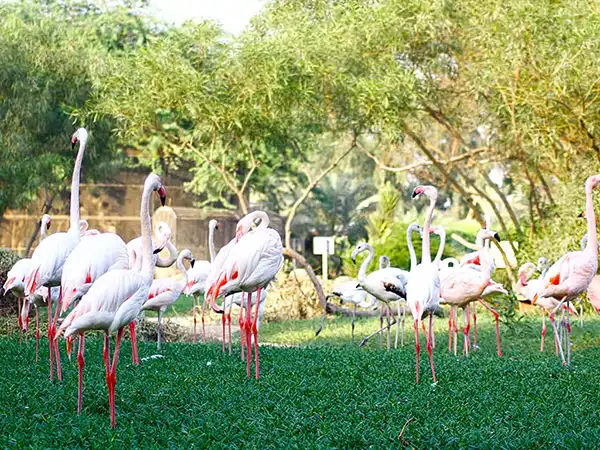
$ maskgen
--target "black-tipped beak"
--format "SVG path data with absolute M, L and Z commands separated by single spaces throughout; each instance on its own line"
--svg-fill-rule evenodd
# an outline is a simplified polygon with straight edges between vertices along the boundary
M 47 229 L 49 230 L 51 226 L 51 221 L 48 221 L 46 227 L 47 225 Z
M 585 211 L 582 211 L 578 216 L 578 218 L 585 218 L 586 216 Z
M 500 238 L 500 237 L 498 233 L 496 233 L 495 232 L 494 237 L 499 243 L 501 239 Z
M 153 254 L 157 254 L 159 253 L 164 249 L 162 248 L 158 248 L 154 250 L 153 253 Z
M 76 147 L 77 140 L 76 138 L 72 139 L 71 144 L 72 151 L 73 149 L 74 151 L 75 145 Z
M 195 262 L 195 260 L 193 259 L 191 259 L 190 264 L 193 269 Z
M 158 189 L 158 193 L 160 197 L 161 205 L 164 207 L 166 203 L 166 190 L 163 185 Z
M 352 260 L 355 265 L 356 263 L 356 257 L 354 256 L 352 256 Z
M 415 198 L 419 195 L 416 191 L 417 190 L 413 190 L 412 196 L 413 200 Z

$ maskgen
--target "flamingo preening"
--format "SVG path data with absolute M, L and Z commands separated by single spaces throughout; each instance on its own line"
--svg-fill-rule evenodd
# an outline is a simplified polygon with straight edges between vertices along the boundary
M 243 292 L 247 293 L 246 317 L 242 324 L 245 331 L 245 341 L 248 349 L 247 356 L 247 376 L 250 377 L 252 342 L 252 334 L 254 338 L 255 364 L 255 377 L 259 377 L 258 331 L 257 324 L 260 301 L 256 302 L 257 310 L 252 320 L 252 293 L 256 292 L 257 297 L 260 298 L 261 292 L 275 277 L 283 265 L 283 248 L 280 236 L 274 229 L 264 227 L 268 224 L 268 216 L 262 213 L 267 217 L 262 219 L 258 227 L 242 235 L 230 250 L 217 275 L 212 283 L 207 285 L 207 294 L 210 300 L 210 306 L 215 312 L 224 313 L 216 304 L 216 298 L 221 294 L 225 296 L 232 293 Z M 218 254 L 215 263 L 219 258 Z M 262 223 L 267 223 L 261 227 Z
M 161 278 L 153 281 L 148 294 L 148 298 L 142 306 L 142 310 L 150 310 L 158 312 L 157 337 L 157 349 L 160 350 L 161 346 L 161 340 L 162 326 L 161 321 L 162 315 L 169 307 L 173 305 L 182 293 L 188 282 L 188 273 L 183 263 L 184 259 L 189 260 L 192 268 L 195 262 L 192 254 L 189 249 L 184 249 L 179 254 L 176 264 L 182 275 L 182 279 L 178 279 L 173 277 Z
M 79 193 L 81 168 L 88 137 L 88 133 L 85 128 L 79 128 L 74 134 L 71 141 L 73 149 L 78 141 L 80 143 L 73 171 L 71 190 L 70 211 L 70 226 L 68 232 L 55 233 L 40 242 L 39 246 L 35 250 L 31 259 L 31 266 L 25 281 L 25 295 L 34 295 L 39 287 L 44 286 L 48 288 L 48 297 L 51 297 L 50 288 L 60 284 L 64 265 L 67 258 L 71 252 L 81 240 Z M 54 370 L 53 357 L 56 357 L 57 379 L 62 380 L 60 360 L 60 355 L 57 342 L 54 338 L 56 334 L 56 325 L 61 305 L 61 299 L 59 294 L 54 320 L 52 312 L 52 305 L 48 302 L 48 320 L 49 324 L 48 333 L 50 356 L 50 380 L 54 378 Z
M 85 332 L 89 330 L 101 330 L 105 331 L 104 358 L 109 399 L 111 426 L 114 428 L 116 422 L 115 407 L 116 371 L 121 341 L 124 328 L 136 318 L 147 298 L 153 279 L 154 266 L 150 214 L 150 196 L 153 191 L 157 191 L 164 206 L 166 196 L 166 192 L 158 175 L 150 174 L 146 179 L 142 196 L 140 216 L 143 242 L 142 267 L 140 272 L 132 269 L 120 269 L 110 270 L 98 278 L 63 322 L 55 339 L 65 330 L 65 337 L 79 335 L 78 368 L 79 375 L 78 394 L 78 414 L 82 411 L 82 391 L 85 343 Z M 109 351 L 109 333 L 118 332 L 111 366 Z

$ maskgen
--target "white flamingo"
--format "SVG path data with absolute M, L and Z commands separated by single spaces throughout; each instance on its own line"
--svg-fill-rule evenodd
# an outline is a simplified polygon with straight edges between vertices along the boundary
M 369 243 L 359 243 L 350 256 L 355 264 L 357 255 L 368 250 L 368 255 L 362 263 L 358 275 L 358 279 L 359 283 L 364 290 L 386 305 L 387 311 L 388 325 L 392 325 L 389 318 L 390 314 L 390 302 L 405 300 L 405 289 L 408 272 L 401 269 L 390 267 L 372 272 L 368 275 L 366 273 L 367 269 L 374 257 L 374 249 Z M 387 350 L 390 351 L 390 328 L 387 326 Z M 362 346 L 365 343 L 368 338 L 363 339 Z
M 247 376 L 250 377 L 252 333 L 254 337 L 255 365 L 255 375 L 258 380 L 259 374 L 258 334 L 257 322 L 259 313 L 258 308 L 261 302 L 257 302 L 257 312 L 252 320 L 252 293 L 256 291 L 259 298 L 263 289 L 273 280 L 283 265 L 283 248 L 280 236 L 276 231 L 270 228 L 256 228 L 242 236 L 229 254 L 214 282 L 207 289 L 212 309 L 218 312 L 223 312 L 216 305 L 216 298 L 221 294 L 225 296 L 238 292 L 243 292 L 247 293 L 246 319 L 242 322 L 246 333 L 245 342 L 248 348 L 247 357 Z
M 150 199 L 152 191 L 157 191 L 164 206 L 166 193 L 159 176 L 151 174 L 146 178 L 142 197 L 140 215 L 143 241 L 142 268 L 140 272 L 130 269 L 119 269 L 108 271 L 98 279 L 62 323 L 56 338 L 65 330 L 65 337 L 80 335 L 78 357 L 79 380 L 78 405 L 78 413 L 81 414 L 85 340 L 85 332 L 89 330 L 101 330 L 105 331 L 104 357 L 110 409 L 111 427 L 115 427 L 115 403 L 116 371 L 123 329 L 137 317 L 148 295 L 153 280 L 154 264 L 152 256 L 153 250 L 151 238 Z M 109 333 L 118 332 L 111 366 L 109 351 Z
M 88 135 L 86 128 L 79 128 L 74 134 L 71 141 L 73 149 L 78 141 L 80 143 L 73 171 L 71 190 L 70 215 L 70 226 L 67 232 L 55 233 L 40 242 L 32 256 L 31 269 L 25 281 L 25 295 L 33 295 L 39 287 L 44 286 L 49 289 L 60 284 L 65 261 L 70 253 L 77 245 L 81 239 L 80 230 L 80 210 L 79 199 L 80 173 Z M 53 320 L 51 303 L 48 304 L 48 315 L 49 325 L 48 332 L 50 355 L 50 380 L 54 378 L 53 372 L 54 368 L 53 357 L 56 356 L 57 376 L 59 382 L 62 378 L 59 352 L 57 342 L 54 338 L 56 334 L 56 325 L 61 301 L 59 297 L 56 313 Z
M 414 319 L 416 362 L 416 383 L 419 383 L 419 361 L 420 357 L 419 326 L 425 314 L 429 313 L 429 328 L 427 338 L 427 347 L 434 383 L 437 382 L 432 353 L 433 312 L 439 308 L 440 294 L 440 282 L 438 265 L 439 261 L 437 257 L 435 262 L 431 261 L 430 246 L 430 232 L 432 216 L 438 196 L 437 189 L 431 185 L 416 186 L 411 197 L 416 198 L 424 193 L 430 200 L 430 205 L 425 220 L 423 228 L 422 254 L 421 263 L 411 268 L 406 285 L 406 303 Z M 443 241 L 440 246 L 440 258 L 443 251 Z
M 165 268 L 171 267 L 178 257 L 178 252 L 171 240 L 171 230 L 166 222 L 159 222 L 155 227 L 155 234 L 152 239 L 153 249 L 153 258 L 155 266 Z M 142 235 L 128 242 L 126 246 L 129 260 L 129 268 L 140 271 L 142 266 L 142 258 L 143 252 Z M 163 248 L 167 248 L 170 255 L 166 258 L 162 258 L 159 253 Z
M 193 338 L 195 344 L 197 341 L 197 318 L 196 320 L 197 298 L 198 294 L 205 295 L 206 281 L 210 274 L 212 262 L 215 260 L 216 254 L 214 243 L 214 233 L 218 228 L 218 221 L 213 219 L 209 221 L 209 229 L 208 244 L 210 257 L 210 261 L 202 260 L 197 260 L 192 268 L 188 269 L 188 282 L 184 290 L 184 294 L 193 296 L 193 319 L 194 325 Z M 203 299 L 202 310 L 202 328 L 203 342 L 206 343 L 206 338 L 204 318 L 204 301 Z
M 195 261 L 192 254 L 189 249 L 185 249 L 180 252 L 176 263 L 177 267 L 182 274 L 182 278 L 180 279 L 173 277 L 161 278 L 153 281 L 148 294 L 148 298 L 142 306 L 142 310 L 149 310 L 158 312 L 157 335 L 157 349 L 161 350 L 162 315 L 168 308 L 174 304 L 182 293 L 188 281 L 188 273 L 183 263 L 184 259 L 189 260 L 193 269 Z

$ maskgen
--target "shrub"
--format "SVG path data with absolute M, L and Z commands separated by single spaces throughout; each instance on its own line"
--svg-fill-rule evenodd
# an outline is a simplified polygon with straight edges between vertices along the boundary
M 0 249 L 0 288 L 3 286 L 7 279 L 7 273 L 18 260 L 22 258 L 16 253 L 7 249 Z M 5 295 L 2 289 L 0 289 L 0 309 L 4 309 L 8 307 L 16 307 L 16 298 L 11 294 Z

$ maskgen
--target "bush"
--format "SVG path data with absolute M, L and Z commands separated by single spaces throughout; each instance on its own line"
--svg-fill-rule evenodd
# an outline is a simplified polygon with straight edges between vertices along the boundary
M 0 249 L 0 288 L 3 286 L 7 279 L 7 273 L 18 260 L 21 259 L 18 254 L 7 249 Z M 17 301 L 15 296 L 11 294 L 5 295 L 2 289 L 0 289 L 0 310 L 3 310 L 9 307 L 14 308 Z

